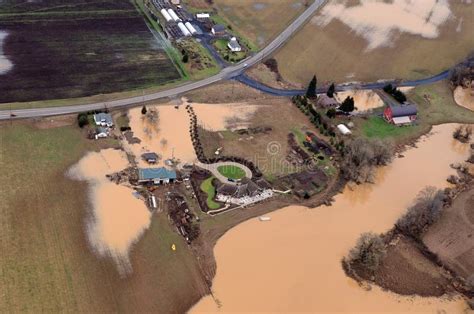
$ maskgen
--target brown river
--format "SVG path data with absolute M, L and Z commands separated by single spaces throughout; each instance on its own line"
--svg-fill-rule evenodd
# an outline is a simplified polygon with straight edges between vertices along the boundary
M 361 233 L 369 231 L 380 233 L 390 229 L 419 191 L 429 185 L 439 187 L 446 187 L 446 177 L 455 172 L 448 166 L 454 162 L 461 162 L 467 158 L 468 147 L 454 141 L 451 134 L 456 125 L 443 125 L 434 127 L 431 135 L 421 138 L 416 148 L 410 148 L 404 153 L 405 157 L 396 159 L 392 164 L 379 170 L 376 177 L 376 184 L 366 184 L 345 189 L 343 193 L 336 196 L 333 205 L 312 209 L 296 206 L 291 206 L 270 214 L 272 221 L 262 222 L 255 219 L 242 223 L 225 234 L 218 242 L 214 250 L 217 263 L 217 273 L 213 283 L 214 298 L 209 296 L 202 299 L 190 312 L 196 313 L 203 312 L 323 312 L 377 313 L 384 312 L 467 313 L 465 302 L 459 298 L 438 298 L 404 297 L 383 290 L 375 286 L 369 291 L 360 287 L 355 281 L 347 277 L 341 268 L 341 260 L 355 243 Z

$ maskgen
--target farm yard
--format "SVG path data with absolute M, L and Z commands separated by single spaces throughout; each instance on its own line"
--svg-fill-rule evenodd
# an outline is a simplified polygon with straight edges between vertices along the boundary
M 58 99 L 71 98 L 122 91 L 135 90 L 177 81 L 181 76 L 161 45 L 149 30 L 143 18 L 132 2 L 124 0 L 95 2 L 89 1 L 78 4 L 71 2 L 67 3 L 49 0 L 40 2 L 28 2 L 10 1 L 1 5 L 0 12 L 0 31 L 6 34 L 3 45 L 3 53 L 12 64 L 10 70 L 0 75 L 0 84 L 2 88 L 0 102 L 25 102 L 33 100 Z
M 205 0 L 187 0 L 186 3 L 192 8 L 196 10 L 209 10 L 216 8 L 222 23 L 231 26 L 232 30 L 247 40 L 246 44 L 252 50 L 256 50 L 263 47 L 275 37 L 299 14 L 304 10 L 306 3 L 313 1 L 303 0 L 282 0 L 278 1 L 266 0 L 252 0 L 248 1 L 230 0 L 216 0 L 212 6 Z
M 410 6 L 402 9 L 404 1 L 369 1 L 363 0 L 354 5 L 354 1 L 343 0 L 328 2 L 276 55 L 280 72 L 285 80 L 305 86 L 315 72 L 320 82 L 329 81 L 343 82 L 352 81 L 374 81 L 385 78 L 416 79 L 436 74 L 451 67 L 471 53 L 474 42 L 472 31 L 474 27 L 474 4 L 466 1 L 457 1 L 451 0 L 441 1 L 427 0 L 423 6 L 415 6 L 419 1 L 412 1 Z M 436 13 L 430 18 L 431 11 Z

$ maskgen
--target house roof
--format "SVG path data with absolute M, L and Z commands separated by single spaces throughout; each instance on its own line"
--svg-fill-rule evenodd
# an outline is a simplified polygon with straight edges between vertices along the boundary
M 142 154 L 142 158 L 146 160 L 153 159 L 158 159 L 159 156 L 155 153 L 153 152 L 150 152 Z
M 232 37 L 228 43 L 228 46 L 232 49 L 241 49 L 241 47 L 236 38 L 234 37 Z
M 215 32 L 224 32 L 225 30 L 225 26 L 221 24 L 217 24 L 213 26 L 214 33 Z
M 95 114 L 94 117 L 95 121 L 110 123 L 114 123 L 113 122 L 111 114 L 107 113 L 97 113 L 99 114 Z
M 332 97 L 327 96 L 327 94 L 323 94 L 319 96 L 317 100 L 317 104 L 320 106 L 327 107 L 335 106 L 339 106 L 341 104 L 334 98 L 330 98 Z
M 392 117 L 412 116 L 417 114 L 417 106 L 412 104 L 405 104 L 401 105 L 389 105 L 392 111 Z
M 177 177 L 176 172 L 172 170 L 169 170 L 163 167 L 159 167 L 161 168 L 149 168 L 139 169 L 139 180 L 146 180 L 165 179 L 176 179 Z
M 96 133 L 98 134 L 102 133 L 106 133 L 108 132 L 107 128 L 103 127 L 99 127 L 97 128 L 96 129 Z

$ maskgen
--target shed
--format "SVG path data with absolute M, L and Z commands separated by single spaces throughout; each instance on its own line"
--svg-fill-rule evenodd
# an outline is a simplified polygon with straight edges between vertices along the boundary
M 96 130 L 95 137 L 96 139 L 100 138 L 104 138 L 108 137 L 108 132 L 107 128 L 103 127 L 98 127 Z
M 173 170 L 169 170 L 163 167 L 158 168 L 146 168 L 138 170 L 138 175 L 139 177 L 138 182 L 144 184 L 150 183 L 158 185 L 161 184 L 172 183 L 176 180 L 177 176 L 176 172 Z
M 226 30 L 225 26 L 221 24 L 217 24 L 212 27 L 211 31 L 213 35 L 224 35 Z
M 210 14 L 208 13 L 197 13 L 196 16 L 197 19 L 208 19 L 210 18 Z
M 342 124 L 338 124 L 340 125 L 337 125 L 338 130 L 344 135 L 347 135 L 352 134 L 352 133 L 346 125 Z
M 159 157 L 156 153 L 152 152 L 150 152 L 142 154 L 142 158 L 148 163 L 153 164 L 157 162 L 159 158 Z
M 113 121 L 112 116 L 108 113 L 99 113 L 94 115 L 94 121 L 96 125 L 104 127 L 112 127 L 113 125 Z

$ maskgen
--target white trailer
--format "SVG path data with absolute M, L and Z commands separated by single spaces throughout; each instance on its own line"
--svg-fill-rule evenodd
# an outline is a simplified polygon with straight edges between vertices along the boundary
M 165 10 L 167 9 L 162 9 L 160 12 L 168 23 L 170 21 L 174 19 L 170 16 L 170 14 Z
M 337 126 L 338 130 L 344 135 L 348 135 L 352 133 L 344 124 L 340 124 L 338 125 Z
M 185 24 L 186 28 L 190 31 L 190 33 L 194 35 L 195 33 L 196 35 L 197 31 L 194 27 L 190 22 L 186 22 Z
M 178 26 L 185 37 L 186 36 L 191 36 L 191 33 L 189 31 L 181 21 L 180 23 L 179 21 Z
M 173 9 L 168 9 L 168 12 L 170 16 L 171 16 L 174 21 L 181 21 L 181 20 L 174 11 Z

